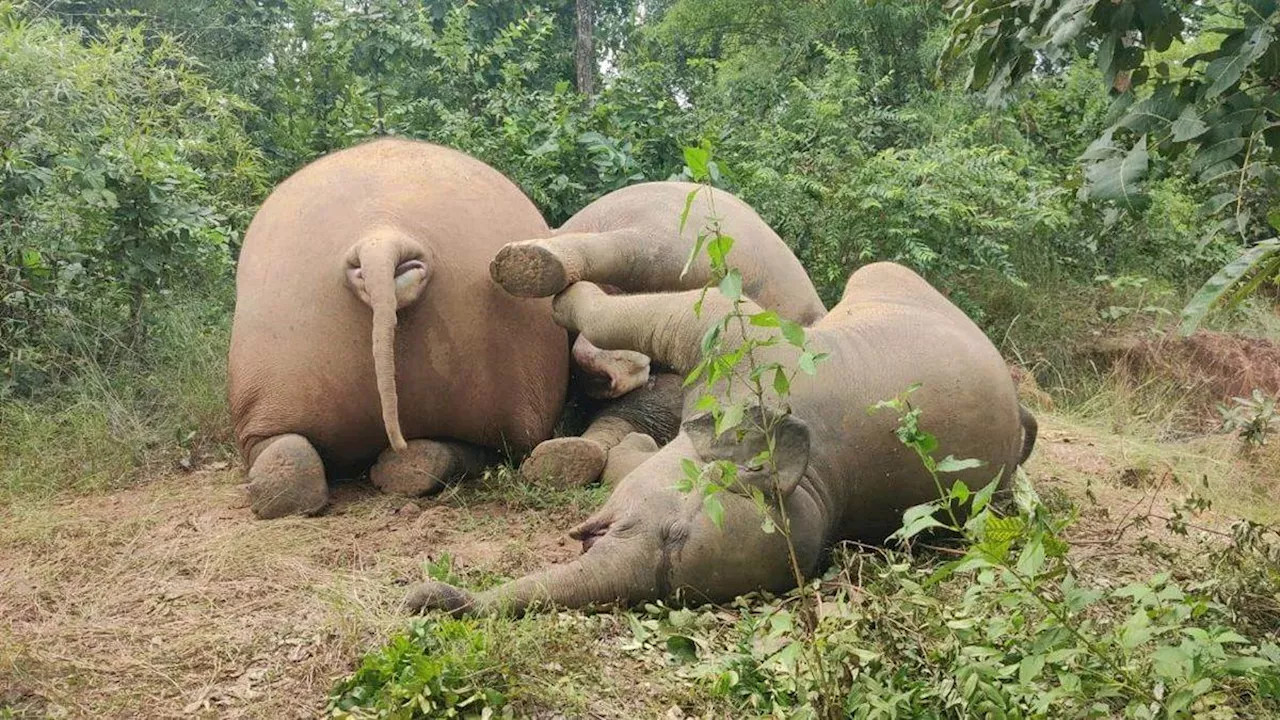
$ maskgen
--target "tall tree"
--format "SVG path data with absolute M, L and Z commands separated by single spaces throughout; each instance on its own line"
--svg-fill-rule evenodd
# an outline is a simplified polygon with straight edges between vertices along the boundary
M 576 86 L 579 92 L 588 96 L 594 95 L 597 67 L 594 34 L 595 11 L 594 0 L 576 0 L 576 23 L 575 54 Z
M 968 54 L 972 64 L 968 85 L 997 97 L 1013 83 L 1079 53 L 1093 56 L 1111 95 L 1114 123 L 1083 154 L 1085 198 L 1114 202 L 1126 210 L 1144 209 L 1149 201 L 1144 190 L 1151 158 L 1190 157 L 1185 167 L 1193 177 L 1216 192 L 1205 209 L 1222 217 L 1218 228 L 1238 236 L 1246 246 L 1242 255 L 1209 280 L 1186 308 L 1183 331 L 1190 333 L 1213 306 L 1235 304 L 1268 282 L 1280 285 L 1280 238 L 1267 236 L 1280 231 L 1280 56 L 1280 3 L 1275 0 L 1209 0 L 1193 3 L 1170 0 L 1005 0 L 951 0 L 952 32 L 945 59 Z

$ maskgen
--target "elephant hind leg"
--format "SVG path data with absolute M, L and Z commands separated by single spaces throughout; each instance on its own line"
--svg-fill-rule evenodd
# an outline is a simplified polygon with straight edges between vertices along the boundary
M 389 449 L 384 451 L 370 471 L 370 481 L 384 492 L 412 497 L 424 496 L 442 490 L 447 484 L 481 472 L 491 461 L 489 452 L 477 446 L 456 441 L 417 439 L 408 441 L 405 450 L 394 451 Z
M 323 463 L 318 453 L 306 438 L 295 434 L 284 434 L 265 439 L 255 446 L 251 454 L 252 460 L 248 475 L 248 487 L 251 509 L 258 518 L 270 519 L 293 515 L 312 515 L 323 509 L 328 504 L 328 491 Z

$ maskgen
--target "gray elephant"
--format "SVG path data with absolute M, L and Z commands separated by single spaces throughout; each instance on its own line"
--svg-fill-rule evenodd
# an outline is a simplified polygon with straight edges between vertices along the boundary
M 515 298 L 491 282 L 487 264 L 510 239 L 546 236 L 549 231 L 540 213 L 516 185 L 482 162 L 447 148 L 409 140 L 381 139 L 330 154 L 306 166 L 279 185 L 260 208 L 246 235 L 237 270 L 237 295 L 229 358 L 229 398 L 236 440 L 248 468 L 251 507 L 260 518 L 317 511 L 327 503 L 326 477 L 359 473 L 382 454 L 370 472 L 374 482 L 387 489 L 413 494 L 486 464 L 491 448 L 527 449 L 550 437 L 563 407 L 568 377 L 567 333 L 552 321 L 549 300 Z
M 805 326 L 817 321 L 827 312 L 805 270 L 783 240 L 745 202 L 729 193 L 685 182 L 654 182 L 635 185 L 610 193 L 582 209 L 548 238 L 509 243 L 496 255 L 490 268 L 493 279 L 514 296 L 534 298 L 553 296 L 576 281 L 589 281 L 627 293 L 689 290 L 703 287 L 710 276 L 709 261 L 703 253 L 686 273 L 685 268 L 693 238 L 712 222 L 735 241 L 733 254 L 743 278 L 744 293 L 762 306 Z M 596 399 L 620 399 L 605 405 L 583 436 L 552 439 L 537 446 L 521 466 L 522 476 L 580 486 L 601 477 L 611 460 L 611 449 L 633 433 L 648 435 L 661 447 L 678 432 L 682 395 L 679 377 L 663 377 L 671 368 L 657 367 L 648 379 L 648 358 L 642 354 L 624 355 L 625 347 L 605 352 L 580 335 L 572 346 L 575 365 L 587 373 L 582 392 Z M 696 194 L 683 233 L 679 223 L 691 191 Z M 632 437 L 623 454 L 646 441 Z M 618 475 L 615 468 L 605 479 Z
M 811 349 L 830 354 L 815 376 L 799 375 L 787 399 L 793 414 L 778 414 L 776 397 L 749 413 L 778 422 L 774 455 L 777 476 L 752 461 L 767 443 L 759 432 L 715 434 L 711 417 L 687 404 L 679 436 L 636 463 L 600 510 L 570 533 L 585 549 L 578 559 L 477 594 L 432 581 L 413 590 L 407 602 L 414 609 L 441 609 L 457 613 L 523 612 L 541 603 L 570 608 L 617 601 L 630 604 L 657 599 L 716 602 L 755 590 L 785 591 L 796 584 L 782 533 L 765 533 L 755 503 L 743 493 L 724 493 L 723 527 L 717 527 L 702 510 L 702 497 L 676 489 L 683 460 L 735 462 L 741 485 L 757 487 L 788 514 L 797 562 L 806 577 L 816 573 L 827 547 L 846 539 L 881 542 L 898 526 L 904 509 L 936 498 L 935 484 L 914 455 L 895 438 L 896 418 L 887 413 L 868 414 L 868 407 L 921 382 L 911 402 L 923 412 L 924 425 L 941 439 L 940 454 L 984 460 L 986 465 L 953 476 L 976 488 L 999 474 L 1006 481 L 1034 446 L 1035 423 L 1020 407 L 1003 358 L 975 324 L 914 272 L 896 264 L 876 263 L 860 269 L 849 278 L 841 303 L 807 332 Z M 575 283 L 553 302 L 557 322 L 603 348 L 631 348 L 683 373 L 700 361 L 700 338 L 730 310 L 727 299 L 712 293 L 700 318 L 691 309 L 698 293 L 607 296 L 590 283 Z M 781 344 L 762 351 L 761 362 L 795 363 L 794 349 Z M 742 340 L 738 324 L 729 325 L 729 341 Z M 748 334 L 769 332 L 747 324 Z

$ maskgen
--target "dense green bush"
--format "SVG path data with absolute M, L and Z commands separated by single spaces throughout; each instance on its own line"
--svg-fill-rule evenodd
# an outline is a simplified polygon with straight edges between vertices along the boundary
M 6 351 L 0 370 L 0 395 L 31 392 L 87 363 L 112 364 L 139 348 L 155 310 L 191 293 L 227 302 L 233 250 L 262 187 L 257 153 L 240 126 L 238 116 L 251 108 L 210 85 L 177 46 L 166 40 L 148 44 L 137 31 L 114 30 L 92 42 L 50 20 L 25 21 L 9 5 L 0 5 L 0 344 Z
M 743 196 L 792 245 L 830 303 L 853 268 L 875 259 L 894 259 L 918 269 L 993 332 L 1015 331 L 1022 347 L 1055 341 L 1065 332 L 1053 302 L 1035 300 L 1023 283 L 1076 295 L 1099 276 L 1143 276 L 1180 299 L 1239 249 L 1239 240 L 1202 215 L 1213 189 L 1188 180 L 1176 161 L 1151 172 L 1142 212 L 1122 212 L 1106 201 L 1079 199 L 1086 180 L 1077 159 L 1113 121 L 1091 62 L 1066 58 L 1026 81 L 997 108 L 960 89 L 962 78 L 935 72 L 950 26 L 937 3 L 838 0 L 782 5 L 751 0 L 665 0 L 640 7 L 626 0 L 597 0 L 597 42 L 608 61 L 596 96 L 585 98 L 572 88 L 574 3 L 567 0 L 420 0 L 191 0 L 60 0 L 0 5 L 0 344 L 0 395 L 28 395 L 88 372 L 112 373 L 130 363 L 147 371 L 169 353 L 149 331 L 173 298 L 197 299 L 212 333 L 226 330 L 235 244 L 255 206 L 275 182 L 324 153 L 389 132 L 439 142 L 479 156 L 517 181 L 555 226 L 598 196 L 631 183 L 669 178 L 680 170 L 680 148 L 707 138 L 726 169 L 725 186 Z M 1087 336 L 1097 312 L 1069 316 L 1066 335 Z

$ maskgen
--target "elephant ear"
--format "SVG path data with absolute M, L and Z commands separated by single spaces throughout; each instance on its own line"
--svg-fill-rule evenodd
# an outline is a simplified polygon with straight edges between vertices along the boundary
M 776 487 L 781 497 L 785 498 L 793 491 L 808 468 L 810 453 L 810 432 L 806 423 L 795 416 L 756 406 L 747 411 L 745 420 L 741 425 L 716 436 L 714 416 L 709 412 L 693 416 L 682 424 L 682 431 L 690 437 L 697 453 L 704 462 L 729 461 L 737 466 L 738 485 L 757 488 L 768 497 L 774 496 L 775 484 L 770 462 L 761 460 L 769 445 L 767 436 L 761 428 L 773 426 L 775 445 L 772 465 L 777 468 Z M 730 489 L 743 492 L 744 486 Z

